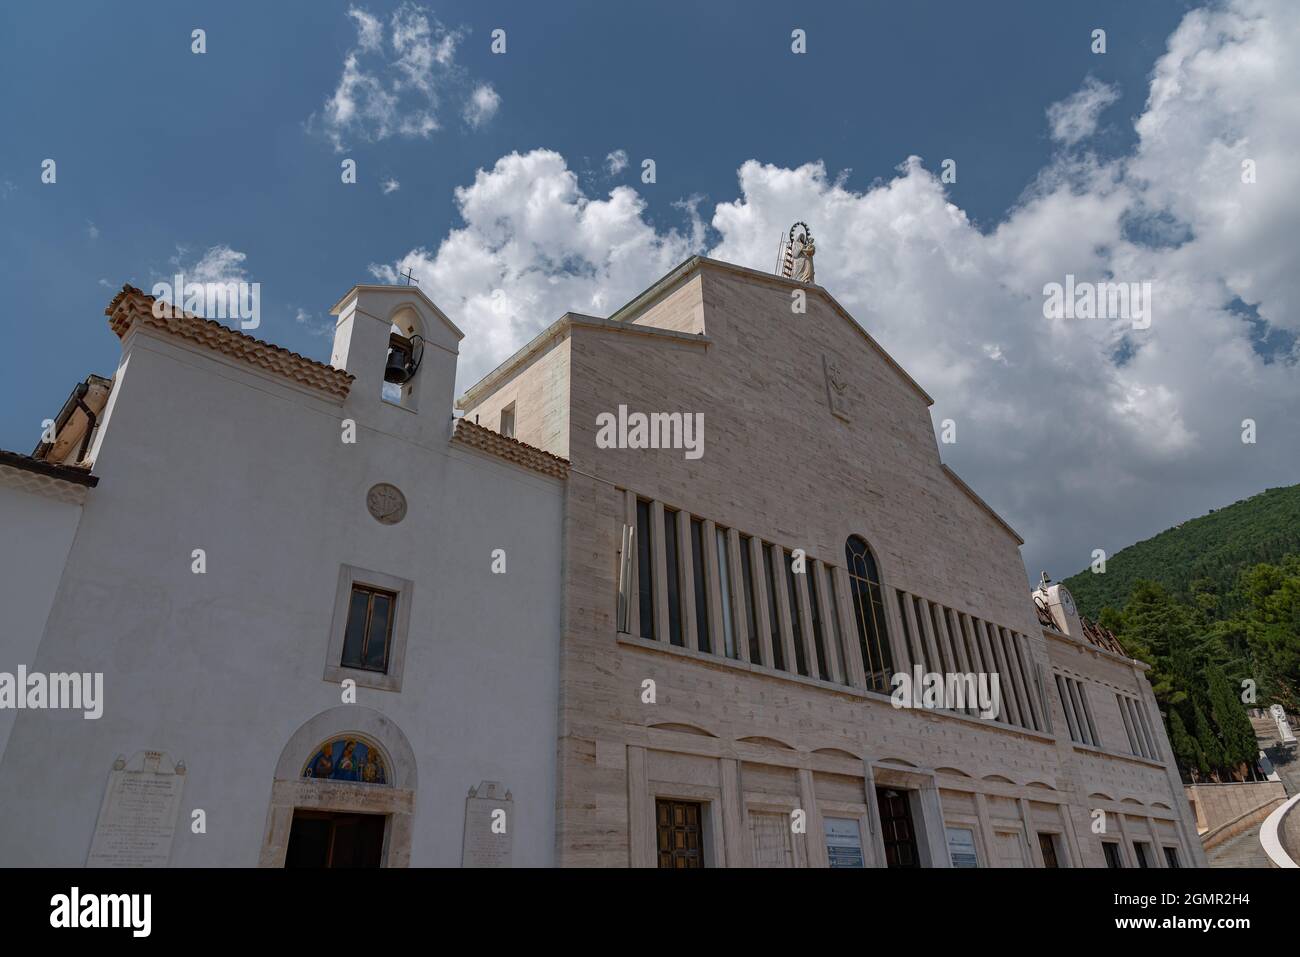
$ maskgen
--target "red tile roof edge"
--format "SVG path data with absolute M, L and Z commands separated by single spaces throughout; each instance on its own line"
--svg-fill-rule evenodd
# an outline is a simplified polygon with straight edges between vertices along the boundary
M 178 336 L 311 387 L 342 398 L 346 397 L 354 377 L 349 373 L 254 337 L 216 321 L 189 313 L 177 307 L 170 307 L 170 315 L 155 317 L 153 310 L 156 298 L 127 283 L 108 305 L 104 314 L 110 318 L 110 328 L 121 338 L 135 321 Z
M 452 440 L 530 469 L 558 478 L 567 478 L 570 464 L 567 460 L 472 422 L 462 417 L 456 420 Z

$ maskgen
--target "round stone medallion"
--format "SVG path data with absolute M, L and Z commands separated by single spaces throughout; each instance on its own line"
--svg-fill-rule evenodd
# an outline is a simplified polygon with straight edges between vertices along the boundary
M 372 516 L 381 524 L 392 525 L 399 523 L 406 515 L 407 503 L 403 493 L 395 486 L 389 483 L 378 483 L 370 488 L 366 497 L 367 508 Z

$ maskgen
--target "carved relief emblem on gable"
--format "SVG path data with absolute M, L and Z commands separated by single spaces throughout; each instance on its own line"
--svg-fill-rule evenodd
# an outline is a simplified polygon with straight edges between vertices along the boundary
M 846 422 L 850 421 L 851 404 L 849 394 L 849 379 L 835 360 L 824 354 L 823 360 L 829 406 L 832 413 Z

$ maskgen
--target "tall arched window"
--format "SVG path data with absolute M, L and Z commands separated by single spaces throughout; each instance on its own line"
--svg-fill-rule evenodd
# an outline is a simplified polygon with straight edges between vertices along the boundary
M 890 689 L 893 665 L 879 575 L 876 562 L 868 545 L 861 537 L 853 535 L 846 542 L 847 567 L 863 664 L 867 685 L 870 689 L 888 693 Z

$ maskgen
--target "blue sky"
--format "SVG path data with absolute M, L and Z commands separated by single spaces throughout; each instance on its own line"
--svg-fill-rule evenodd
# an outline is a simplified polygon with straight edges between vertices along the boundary
M 1260 247 L 1249 243 L 1209 296 L 1224 334 L 1217 356 L 1260 337 L 1272 345 L 1241 360 L 1242 404 L 1212 426 L 1191 415 L 1211 398 L 1180 377 L 1156 329 L 1146 350 L 1104 332 L 1061 340 L 1080 353 L 1061 370 L 1023 348 L 1033 320 L 1004 321 L 998 296 L 1031 300 L 1043 277 L 1091 269 L 1121 277 L 1154 246 L 1100 262 L 1163 208 L 1201 242 L 1215 217 L 1151 173 L 1170 167 L 1170 126 L 1204 143 L 1175 145 L 1187 163 L 1265 127 L 1267 114 L 1242 115 L 1231 69 L 1206 75 L 1186 56 L 1167 69 L 1222 101 L 1211 110 L 1172 95 L 1152 109 L 1152 78 L 1174 35 L 1221 56 L 1270 57 L 1287 80 L 1296 64 L 1249 27 L 1252 18 L 1290 15 L 1247 0 L 1203 14 L 1216 29 L 1195 30 L 1200 3 L 682 3 L 47 3 L 9 6 L 0 59 L 0 277 L 7 299 L 1 355 L 0 447 L 28 452 L 75 382 L 92 372 L 111 376 L 119 350 L 102 310 L 123 281 L 144 287 L 206 257 L 262 284 L 261 338 L 327 360 L 327 309 L 349 286 L 407 264 L 469 337 L 462 388 L 566 308 L 610 311 L 684 255 L 697 250 L 769 269 L 776 223 L 803 217 L 819 236 L 818 276 L 936 397 L 936 422 L 960 409 L 970 430 L 943 455 L 1030 540 L 1030 562 L 1051 560 L 1062 577 L 1088 562 L 1087 540 L 1062 527 L 1090 524 L 1108 548 L 1294 475 L 1294 458 L 1278 448 L 1244 461 L 1227 426 L 1249 412 L 1284 423 L 1285 394 L 1294 385 L 1292 300 L 1277 285 L 1295 263 L 1272 263 L 1266 275 L 1240 278 Z M 329 108 L 353 55 L 365 80 L 395 90 L 399 25 L 427 24 L 427 47 L 446 58 L 397 94 L 391 115 L 331 125 Z M 927 221 L 946 276 L 1002 269 L 989 294 L 936 280 L 954 299 L 911 302 L 923 315 L 907 317 L 898 290 L 932 284 L 905 261 L 915 236 L 879 233 L 903 217 Z M 601 261 L 565 229 L 583 227 L 582 211 L 622 216 L 628 261 Z M 1081 495 L 1080 509 L 1102 506 L 1117 471 L 1136 503 L 1108 529 L 1054 509 L 1053 496 Z M 1044 235 L 1077 232 L 1095 247 L 1042 262 L 1032 226 L 1076 198 L 1081 205 Z M 1079 143 L 1054 133 L 1046 111 L 1085 88 L 1091 77 L 1105 95 L 1082 111 L 1087 132 Z M 1108 458 L 1112 474 L 1044 473 L 1031 491 L 1024 469 L 1062 452 L 1059 441 L 1082 443 L 1081 459 Z M 554 231 L 513 220 L 528 182 L 559 184 Z M 1060 420 L 1060 432 L 1023 428 L 1001 402 L 971 403 L 976 382 Z M 1135 402 L 1164 432 L 1115 436 Z M 485 86 L 498 106 L 474 126 L 465 111 Z M 412 135 L 382 128 L 428 115 L 439 128 Z M 878 274 L 834 262 L 849 253 L 894 267 Z M 965 216 L 958 235 L 942 236 L 945 201 Z M 1272 215 L 1258 243 L 1293 220 L 1293 204 Z M 764 195 L 807 196 L 794 218 Z M 935 184 L 945 157 L 958 159 L 957 183 Z M 526 253 L 503 251 L 500 229 L 529 243 Z M 808 54 L 790 53 L 790 30 L 807 30 Z M 340 183 L 341 159 L 357 160 L 358 184 Z M 42 159 L 57 160 L 57 184 L 40 183 Z M 1107 29 L 1107 53 L 1089 50 L 1093 28 Z M 506 29 L 506 54 L 490 53 L 492 29 Z M 657 183 L 639 181 L 643 157 L 656 160 Z M 207 53 L 192 54 L 190 32 L 205 29 Z M 610 153 L 625 150 L 628 167 L 611 173 Z M 538 288 L 536 274 L 577 274 Z M 1109 388 L 1089 394 L 1086 376 L 1105 378 Z M 1095 223 L 1120 219 L 1125 228 L 1111 235 Z M 378 39 L 368 46 L 364 23 L 377 23 Z M 603 285 L 599 294 L 581 285 L 584 273 Z

